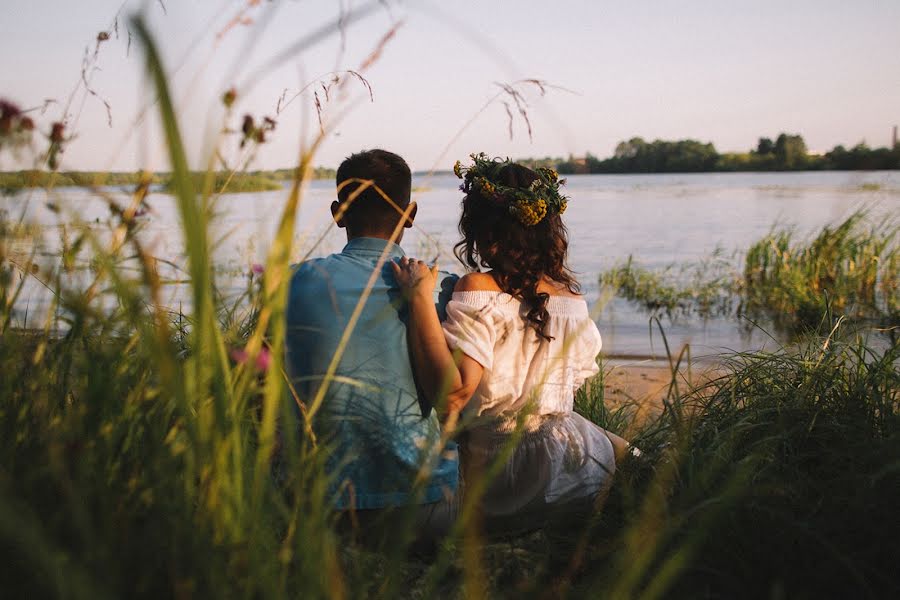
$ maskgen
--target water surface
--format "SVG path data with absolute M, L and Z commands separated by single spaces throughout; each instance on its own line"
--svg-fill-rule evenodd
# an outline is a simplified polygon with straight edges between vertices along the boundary
M 620 299 L 609 301 L 598 285 L 598 274 L 630 257 L 645 267 L 656 268 L 702 260 L 717 252 L 737 268 L 747 248 L 777 224 L 794 226 L 800 237 L 812 235 L 824 225 L 840 221 L 859 208 L 867 208 L 875 222 L 900 215 L 900 172 L 867 172 L 744 173 L 570 176 L 566 190 L 571 199 L 565 218 L 570 234 L 570 261 L 595 312 L 607 352 L 620 355 L 659 355 L 662 349 L 659 333 L 651 340 L 647 315 Z M 224 292 L 235 294 L 244 287 L 251 264 L 263 262 L 288 191 L 284 191 L 221 195 L 213 228 L 218 283 Z M 73 221 L 93 222 L 99 232 L 109 215 L 107 204 L 87 189 L 60 189 L 49 193 L 36 189 L 0 199 L 0 207 L 9 217 L 44 226 L 42 259 L 50 267 L 63 236 L 73 237 Z M 437 257 L 444 270 L 463 271 L 452 255 L 461 196 L 455 176 L 415 177 L 413 198 L 420 204 L 415 228 L 407 232 L 402 244 L 409 254 L 430 260 Z M 694 355 L 775 346 L 767 333 L 727 319 L 671 321 L 662 319 L 672 347 L 690 342 Z M 314 181 L 303 199 L 296 232 L 296 259 L 339 251 L 345 242 L 343 232 L 332 226 L 329 207 L 334 195 L 333 181 Z M 177 215 L 172 197 L 154 192 L 147 199 L 153 210 L 143 219 L 142 239 L 155 255 L 184 266 Z M 19 303 L 19 318 L 26 308 L 32 319 L 46 311 L 47 292 L 38 282 L 29 282 Z M 189 305 L 184 286 L 171 285 L 167 302 L 174 307 Z M 125 204 L 129 196 L 122 190 L 105 190 Z M 184 274 L 168 269 L 173 280 Z M 21 257 L 30 247 L 15 248 Z M 58 212 L 49 210 L 47 203 L 57 206 Z

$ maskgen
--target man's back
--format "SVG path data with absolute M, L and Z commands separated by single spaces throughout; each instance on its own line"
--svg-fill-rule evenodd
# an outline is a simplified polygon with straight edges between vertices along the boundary
M 327 385 L 324 403 L 312 426 L 336 450 L 330 460 L 341 493 L 337 502 L 340 508 L 354 507 L 364 509 L 437 501 L 456 491 L 458 462 L 454 445 L 440 452 L 430 480 L 419 496 L 412 496 L 413 481 L 427 455 L 432 454 L 441 431 L 435 412 L 420 402 L 409 361 L 403 301 L 387 262 L 377 276 L 331 382 L 323 380 L 354 310 L 384 249 L 390 245 L 388 260 L 403 256 L 403 250 L 386 240 L 364 237 L 352 239 L 341 253 L 303 263 L 293 272 L 287 314 L 287 365 L 299 397 L 309 403 L 321 385 Z

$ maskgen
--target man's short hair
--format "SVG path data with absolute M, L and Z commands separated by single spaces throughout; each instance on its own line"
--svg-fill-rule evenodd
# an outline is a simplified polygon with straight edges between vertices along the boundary
M 400 213 L 386 201 L 374 186 L 378 188 L 403 210 L 409 205 L 411 190 L 411 171 L 404 159 L 398 155 L 381 149 L 361 151 L 350 156 L 343 161 L 337 170 L 336 179 L 339 202 L 346 202 L 362 183 L 352 180 L 372 180 L 375 184 L 366 188 L 355 198 L 345 214 L 345 219 L 352 227 L 356 224 L 388 230 L 393 230 L 400 218 Z

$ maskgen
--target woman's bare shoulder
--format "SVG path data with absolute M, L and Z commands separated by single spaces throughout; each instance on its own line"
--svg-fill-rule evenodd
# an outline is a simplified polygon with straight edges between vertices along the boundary
M 475 291 L 501 291 L 493 277 L 488 273 L 473 272 L 465 275 L 458 280 L 454 288 L 454 292 Z
M 584 297 L 580 294 L 572 291 L 565 285 L 555 281 L 547 279 L 543 279 L 539 284 L 538 289 L 539 292 L 547 293 L 553 296 L 576 299 L 581 299 Z

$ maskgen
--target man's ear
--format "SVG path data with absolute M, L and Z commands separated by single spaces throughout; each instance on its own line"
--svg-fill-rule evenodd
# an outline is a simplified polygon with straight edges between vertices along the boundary
M 418 206 L 416 202 L 412 202 L 412 207 L 404 225 L 405 228 L 411 228 L 416 215 Z
M 330 207 L 333 218 L 336 224 L 340 228 L 346 228 L 346 223 L 345 219 L 346 213 L 338 215 L 340 214 L 342 205 L 337 201 L 333 201 Z

